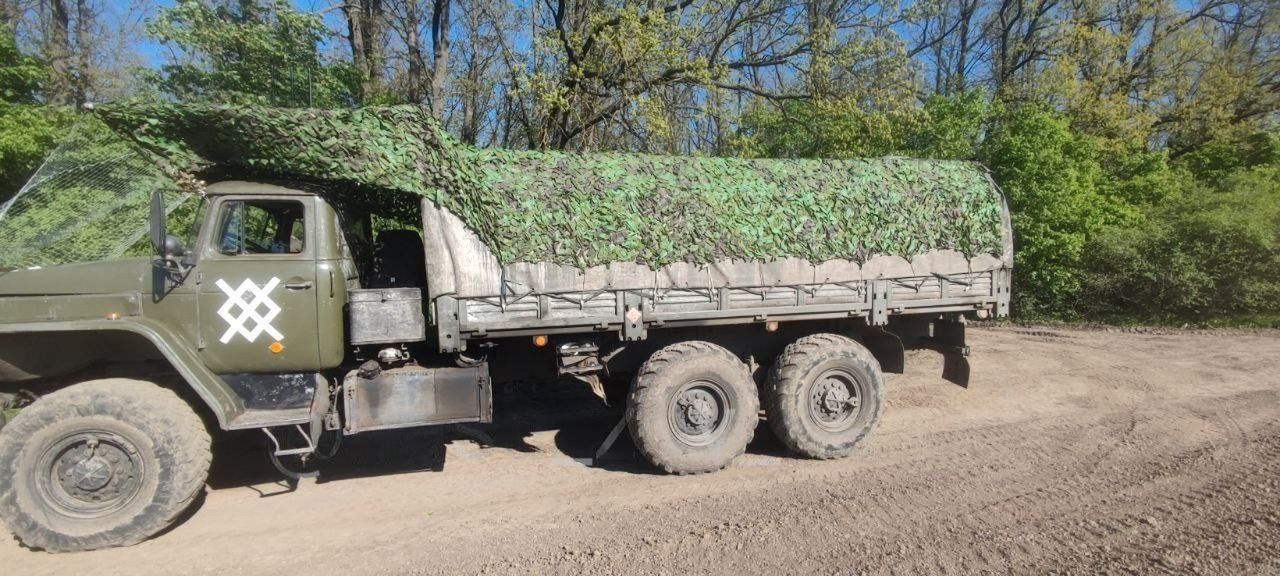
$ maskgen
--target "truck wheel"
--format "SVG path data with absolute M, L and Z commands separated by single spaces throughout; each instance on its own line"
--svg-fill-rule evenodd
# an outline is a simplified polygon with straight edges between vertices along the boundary
M 198 414 L 173 392 L 144 381 L 109 379 L 82 383 L 46 395 L 23 410 L 0 434 L 0 515 L 17 538 L 27 546 L 53 552 L 74 551 L 135 544 L 169 526 L 179 514 L 189 506 L 204 486 L 211 458 L 209 436 Z
M 778 438 L 793 452 L 809 458 L 828 459 L 848 456 L 860 440 L 868 434 L 878 421 L 883 406 L 882 391 L 883 378 L 878 362 L 866 348 L 847 337 L 831 334 L 814 334 L 800 339 L 786 347 L 773 366 L 764 392 L 767 420 Z
M 721 469 L 743 452 L 752 438 L 758 420 L 759 402 L 757 391 L 744 363 L 724 348 L 707 342 L 691 341 L 670 345 L 654 353 L 637 372 L 627 403 L 626 418 L 628 428 L 636 446 L 651 463 L 669 473 L 683 474 L 709 472 Z

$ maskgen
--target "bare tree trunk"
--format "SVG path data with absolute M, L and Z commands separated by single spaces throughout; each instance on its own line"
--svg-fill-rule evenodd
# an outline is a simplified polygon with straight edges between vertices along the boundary
M 956 65 L 952 84 L 955 92 L 961 92 L 967 89 L 967 77 L 968 58 L 970 50 L 970 30 L 973 18 L 978 6 L 978 0 L 961 0 L 961 10 L 959 26 L 959 43 L 957 48 Z
M 73 84 L 71 69 L 71 51 L 69 31 L 70 23 L 70 16 L 64 0 L 49 0 L 49 10 L 45 36 L 45 52 L 50 68 L 50 80 L 45 91 L 46 101 L 52 104 L 67 105 L 74 103 Z
M 76 25 L 76 42 L 78 66 L 75 75 L 75 83 L 74 96 L 77 106 L 83 106 L 88 100 L 89 89 L 91 81 L 91 57 L 92 51 L 89 28 L 93 20 L 87 0 L 77 0 Z
M 433 60 L 431 78 L 431 106 L 432 114 L 438 119 L 443 119 L 445 104 L 445 84 L 448 73 L 448 68 L 451 0 L 434 0 L 432 19 L 432 51 Z
M 365 73 L 367 66 L 365 59 L 365 40 L 363 34 L 363 17 L 362 2 L 358 0 L 346 0 L 343 6 L 343 11 L 347 21 L 348 29 L 348 39 L 354 66 L 361 77 L 361 92 L 360 96 L 362 101 L 369 96 L 369 87 L 365 79 Z
M 811 56 L 809 75 L 810 92 L 816 97 L 826 96 L 832 91 L 831 64 L 829 53 L 832 39 L 830 27 L 831 21 L 819 0 L 809 0 L 805 3 L 807 27 L 807 32 L 809 36 Z
M 487 107 L 491 93 L 492 87 L 485 84 L 483 76 L 484 72 L 474 45 L 466 63 L 465 79 L 459 87 L 461 93 L 462 117 L 460 132 L 460 137 L 463 142 L 474 145 L 478 143 L 482 117 L 482 107 Z M 472 34 L 473 39 L 478 35 Z
M 404 38 L 406 45 L 408 63 L 407 90 L 407 98 L 410 103 L 421 105 L 424 101 L 423 82 L 423 73 L 425 66 L 419 31 L 422 19 L 420 0 L 405 0 L 405 21 L 403 25 Z
M 343 10 L 348 26 L 348 39 L 352 53 L 354 65 L 360 75 L 361 99 L 367 101 L 381 92 L 383 31 L 383 8 L 381 0 L 346 0 L 343 5 Z

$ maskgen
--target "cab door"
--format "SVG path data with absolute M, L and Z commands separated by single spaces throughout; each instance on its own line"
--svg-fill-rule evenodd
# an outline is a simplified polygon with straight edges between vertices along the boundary
M 198 316 L 201 353 L 207 366 L 216 373 L 308 372 L 320 369 L 317 311 L 316 210 L 314 196 L 219 196 L 207 215 L 207 230 L 196 271 L 198 286 Z

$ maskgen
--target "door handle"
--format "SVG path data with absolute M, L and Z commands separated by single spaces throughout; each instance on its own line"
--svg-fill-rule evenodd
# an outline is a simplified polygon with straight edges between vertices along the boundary
M 291 282 L 285 284 L 285 288 L 289 290 L 302 290 L 311 289 L 315 284 L 311 281 L 301 281 L 299 282 Z

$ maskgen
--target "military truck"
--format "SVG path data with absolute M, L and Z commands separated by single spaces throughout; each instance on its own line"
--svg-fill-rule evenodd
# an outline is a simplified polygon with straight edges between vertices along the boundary
M 548 261 L 503 262 L 472 224 L 428 197 L 418 201 L 416 227 L 391 228 L 367 207 L 342 202 L 341 182 L 229 180 L 203 186 L 191 230 L 167 230 L 165 200 L 158 192 L 150 199 L 150 255 L 0 272 L 0 392 L 17 413 L 0 431 L 0 516 L 24 545 L 54 552 L 134 544 L 168 527 L 202 491 L 211 460 L 212 432 L 260 429 L 269 445 L 268 455 L 285 474 L 296 474 L 307 460 L 325 456 L 336 438 L 387 429 L 494 421 L 494 385 L 524 378 L 580 382 L 623 411 L 611 440 L 625 428 L 642 457 L 666 473 L 691 474 L 718 471 L 744 452 L 762 416 L 783 444 L 800 457 L 845 458 L 875 426 L 883 408 L 884 372 L 901 372 L 906 348 L 928 347 L 946 353 L 950 378 L 967 379 L 965 320 L 1008 314 L 1013 243 L 1005 203 L 983 172 L 997 209 L 998 250 L 972 255 L 931 248 L 913 256 L 875 255 L 860 260 L 744 259 L 653 264 L 619 260 L 588 267 Z

